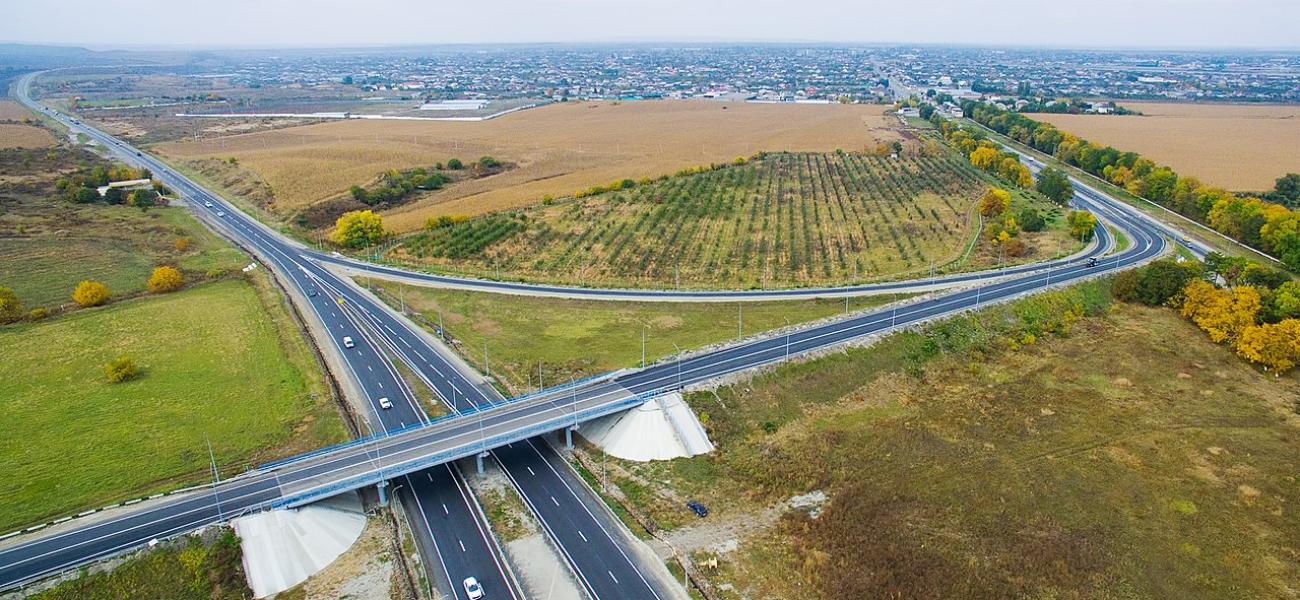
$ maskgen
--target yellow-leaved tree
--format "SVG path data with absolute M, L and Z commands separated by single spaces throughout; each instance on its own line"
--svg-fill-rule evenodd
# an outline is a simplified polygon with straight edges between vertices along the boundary
M 108 288 L 101 282 L 90 280 L 86 280 L 79 283 L 72 293 L 72 299 L 81 306 L 85 307 L 96 306 L 102 304 L 108 300 L 110 294 Z
M 1230 291 L 1221 289 L 1203 280 L 1196 280 L 1189 283 L 1184 289 L 1184 301 L 1181 311 L 1184 316 L 1193 320 L 1215 342 L 1236 341 L 1247 328 L 1254 326 L 1256 316 L 1261 306 L 1261 299 L 1258 291 L 1249 286 L 1241 286 Z
M 174 291 L 181 288 L 184 283 L 183 275 L 179 270 L 173 267 L 164 265 L 154 269 L 147 283 L 147 288 L 150 293 L 164 293 Z
M 981 198 L 978 204 L 978 209 L 980 213 L 986 217 L 992 217 L 1003 213 L 1009 208 L 1010 204 L 1011 196 L 1009 192 L 1003 189 L 997 188 L 990 188 Z
M 1260 364 L 1279 375 L 1294 367 L 1300 360 L 1300 319 L 1287 319 L 1275 324 L 1266 324 L 1247 327 L 1241 334 L 1236 344 L 1236 349 L 1239 355 L 1252 362 Z

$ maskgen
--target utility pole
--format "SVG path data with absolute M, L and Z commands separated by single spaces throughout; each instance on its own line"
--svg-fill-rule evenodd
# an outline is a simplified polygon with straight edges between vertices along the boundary
M 484 369 L 487 377 L 490 378 L 491 376 L 490 370 L 489 355 L 487 339 L 485 337 L 484 342 L 484 363 L 485 367 Z
M 216 488 L 219 481 L 219 473 L 215 459 L 215 455 L 209 438 L 205 434 L 205 439 L 209 451 L 211 468 L 213 479 L 212 490 L 218 511 L 219 518 L 218 522 L 224 521 L 224 516 L 218 489 Z
M 646 328 L 644 324 L 641 333 L 641 366 L 643 369 L 646 365 Z
M 674 342 L 673 344 L 675 349 L 677 353 L 677 367 L 678 375 L 677 380 L 678 388 L 681 389 L 681 377 L 682 379 L 681 362 L 682 359 L 680 347 Z
M 785 321 L 787 330 L 786 332 L 785 359 L 789 360 L 790 344 L 791 328 L 789 320 L 787 317 L 783 317 Z
M 743 338 L 743 303 L 738 303 L 738 339 Z

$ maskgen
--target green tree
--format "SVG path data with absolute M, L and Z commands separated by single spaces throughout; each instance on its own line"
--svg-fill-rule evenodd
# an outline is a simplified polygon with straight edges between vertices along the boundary
M 1277 179 L 1273 191 L 1270 195 L 1270 200 L 1286 205 L 1292 208 L 1300 208 L 1300 174 L 1294 173 L 1289 173 Z
M 375 244 L 383 240 L 385 234 L 381 217 L 370 210 L 352 211 L 345 213 L 338 218 L 333 236 L 333 241 L 341 245 L 353 248 L 361 248 L 371 244 Z
M 1124 301 L 1141 303 L 1154 306 L 1164 305 L 1179 294 L 1189 282 L 1201 277 L 1200 267 L 1194 263 L 1180 263 L 1171 259 L 1161 259 L 1141 268 L 1124 272 L 1117 276 L 1113 288 L 1116 297 Z
M 1091 212 L 1079 210 L 1069 212 L 1067 219 L 1071 236 L 1079 239 L 1082 241 L 1089 241 L 1092 237 L 1097 224 L 1096 218 Z
M 22 307 L 15 293 L 12 289 L 5 287 L 0 287 L 0 323 L 7 323 L 15 321 L 22 317 L 23 311 Z
M 452 158 L 447 161 L 446 167 L 450 169 L 455 170 L 459 170 L 463 168 L 463 163 L 457 158 Z
M 150 188 L 145 190 L 136 190 L 132 192 L 127 203 L 140 208 L 147 208 L 155 205 L 157 195 L 155 191 Z
M 480 168 L 487 169 L 500 166 L 501 162 L 489 155 L 484 155 L 478 161 L 478 165 Z
M 364 204 L 369 204 L 370 199 L 367 191 L 359 185 L 352 185 L 349 190 L 354 199 Z
M 1016 220 L 1021 230 L 1028 232 L 1037 232 L 1043 230 L 1047 222 L 1038 211 L 1032 208 L 1026 207 L 1017 213 Z
M 1036 187 L 1039 192 L 1057 204 L 1066 205 L 1073 196 L 1073 190 L 1070 184 L 1068 177 L 1064 171 L 1053 167 L 1047 167 L 1040 171 Z

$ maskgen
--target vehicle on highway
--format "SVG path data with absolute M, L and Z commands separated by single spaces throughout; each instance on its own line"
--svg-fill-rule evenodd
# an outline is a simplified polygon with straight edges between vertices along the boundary
M 315 297 L 319 294 L 315 288 L 310 288 L 312 289 L 308 289 L 307 293 L 309 297 Z
M 205 201 L 204 204 L 205 207 L 209 208 L 213 207 L 213 206 L 212 202 L 208 201 Z
M 225 215 L 224 211 L 218 211 L 217 214 L 218 217 L 224 217 Z
M 392 408 L 393 406 L 392 402 L 386 397 L 381 397 L 378 402 L 381 408 L 386 410 Z
M 1090 257 L 1092 258 L 1089 258 L 1087 263 L 1087 267 L 1093 267 L 1097 266 L 1099 260 L 1095 257 Z
M 695 513 L 698 517 L 703 518 L 708 515 L 708 508 L 697 500 L 689 500 L 686 504 L 687 507 Z
M 353 340 L 350 336 L 345 336 L 342 341 L 345 348 L 354 348 L 355 344 Z
M 472 600 L 477 600 L 484 597 L 484 593 L 481 586 L 476 579 L 477 578 L 471 576 L 466 578 L 463 582 L 463 586 L 468 597 Z

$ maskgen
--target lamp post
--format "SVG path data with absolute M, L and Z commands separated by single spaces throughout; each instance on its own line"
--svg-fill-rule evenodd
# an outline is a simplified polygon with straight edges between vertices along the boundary
M 789 358 L 790 343 L 791 331 L 791 326 L 788 317 L 783 317 L 786 325 L 786 334 L 785 355 L 785 359 L 788 360 Z

